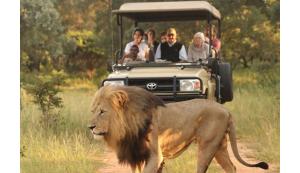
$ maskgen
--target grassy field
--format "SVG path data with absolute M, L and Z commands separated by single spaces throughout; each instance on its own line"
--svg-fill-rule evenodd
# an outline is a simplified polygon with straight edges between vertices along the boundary
M 279 65 L 271 69 L 267 66 L 257 66 L 250 69 L 236 69 L 233 74 L 234 82 L 234 100 L 224 105 L 232 112 L 236 124 L 237 136 L 239 140 L 255 151 L 255 157 L 278 166 L 279 170 L 280 154 L 280 139 L 279 141 L 280 133 L 279 102 Z M 194 173 L 196 169 L 196 146 L 192 146 L 182 156 L 170 161 L 166 162 L 166 173 L 181 173 L 184 168 L 185 173 Z M 214 161 L 208 171 L 209 173 L 222 172 L 221 168 Z
M 22 173 L 88 173 L 95 172 L 102 164 L 99 158 L 101 155 L 103 144 L 93 140 L 87 128 L 88 120 L 90 116 L 89 106 L 94 93 L 96 89 L 71 89 L 67 89 L 61 94 L 64 104 L 64 108 L 60 111 L 63 119 L 57 130 L 47 130 L 40 127 L 39 118 L 41 114 L 36 105 L 30 102 L 30 97 L 21 91 L 21 151 L 24 157 L 21 157 L 21 169 Z M 279 165 L 279 66 L 271 68 L 262 66 L 257 66 L 250 69 L 238 69 L 234 70 L 234 101 L 224 105 L 234 114 L 239 139 L 255 150 L 260 159 L 274 164 Z M 196 161 L 195 146 L 193 146 L 179 158 L 167 162 L 165 172 L 170 173 L 181 173 L 184 169 L 186 173 L 191 173 L 196 171 Z M 220 172 L 219 167 L 214 164 L 208 170 L 209 173 Z
M 61 112 L 63 119 L 59 125 L 59 128 L 55 130 L 44 129 L 40 126 L 39 117 L 41 113 L 38 108 L 29 101 L 31 98 L 23 94 L 22 97 L 21 124 L 21 143 L 22 151 L 25 156 L 21 158 L 21 169 L 22 173 L 67 173 L 96 172 L 97 168 L 101 166 L 101 163 L 98 157 L 101 156 L 101 152 L 102 144 L 93 140 L 87 127 L 88 121 L 90 117 L 89 106 L 95 90 L 68 90 L 63 93 L 62 96 L 65 106 Z

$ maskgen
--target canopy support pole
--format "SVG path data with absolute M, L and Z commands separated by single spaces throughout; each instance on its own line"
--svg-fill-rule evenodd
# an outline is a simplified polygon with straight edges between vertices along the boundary
M 118 15 L 117 18 L 117 23 L 119 27 L 119 32 L 120 46 L 120 54 L 122 58 L 123 56 L 123 25 L 122 16 Z

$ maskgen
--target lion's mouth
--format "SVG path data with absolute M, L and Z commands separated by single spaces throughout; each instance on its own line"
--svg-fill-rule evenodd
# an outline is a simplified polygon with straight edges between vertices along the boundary
M 93 135 L 104 136 L 108 133 L 106 132 L 96 132 L 92 131 Z

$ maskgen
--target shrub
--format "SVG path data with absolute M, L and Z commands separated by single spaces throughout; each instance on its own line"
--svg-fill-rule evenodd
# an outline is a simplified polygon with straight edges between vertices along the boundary
M 59 124 L 63 122 L 62 116 L 61 118 L 60 115 L 60 108 L 64 107 L 63 106 L 63 103 L 62 98 L 57 95 L 62 91 L 58 87 L 64 83 L 64 76 L 63 76 L 59 74 L 56 74 L 52 76 L 43 76 L 35 77 L 35 79 L 34 83 L 25 85 L 25 88 L 28 92 L 30 94 L 33 96 L 33 102 L 38 105 L 42 113 L 42 115 L 40 121 L 42 126 L 46 128 L 50 128 L 54 129 L 54 130 L 58 128 Z

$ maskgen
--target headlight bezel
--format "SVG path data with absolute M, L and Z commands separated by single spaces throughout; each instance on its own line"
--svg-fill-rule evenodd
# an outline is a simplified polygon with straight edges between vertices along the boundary
M 179 79 L 179 91 L 182 92 L 201 92 L 202 90 L 202 83 L 201 79 L 195 78 L 190 78 L 188 79 Z
M 125 86 L 125 80 L 123 79 L 118 79 L 120 78 L 116 79 L 110 78 L 111 79 L 107 79 L 103 80 L 102 85 L 103 86 L 111 85 L 118 86 Z

